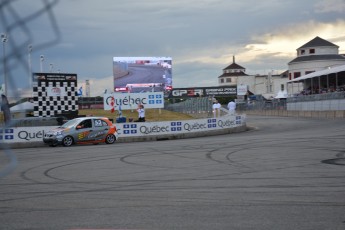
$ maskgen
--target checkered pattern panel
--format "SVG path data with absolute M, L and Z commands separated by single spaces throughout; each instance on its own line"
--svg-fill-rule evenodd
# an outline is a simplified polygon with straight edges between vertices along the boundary
M 33 82 L 33 87 L 34 109 L 34 117 L 51 117 L 59 115 L 59 114 L 78 110 L 77 81 L 49 81 L 51 82 L 45 81 L 39 81 L 37 82 Z M 48 91 L 48 87 L 57 87 L 65 89 L 66 95 L 64 96 L 48 96 L 47 89 Z

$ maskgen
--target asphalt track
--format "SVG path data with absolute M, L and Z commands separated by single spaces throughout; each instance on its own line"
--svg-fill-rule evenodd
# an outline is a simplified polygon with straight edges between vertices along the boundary
M 280 229 L 345 230 L 345 127 L 344 120 L 331 120 L 299 118 L 248 116 L 247 124 L 257 128 L 247 132 L 226 135 L 187 139 L 149 142 L 117 143 L 113 145 L 95 145 L 51 148 L 45 147 L 13 150 L 19 163 L 14 172 L 0 179 L 0 229 L 196 229 Z M 7 158 L 0 154 L 0 166 L 4 165 Z

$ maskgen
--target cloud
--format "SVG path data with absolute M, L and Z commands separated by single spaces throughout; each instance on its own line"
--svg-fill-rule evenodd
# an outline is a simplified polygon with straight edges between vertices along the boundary
M 315 12 L 318 13 L 324 13 L 335 12 L 340 13 L 345 12 L 345 0 L 324 0 L 317 2 L 314 6 Z
M 280 58 L 289 58 L 293 59 L 296 55 L 296 49 L 303 45 L 317 36 L 330 41 L 336 41 L 338 46 L 345 48 L 345 41 L 340 39 L 345 36 L 345 20 L 338 20 L 332 23 L 311 21 L 297 25 L 292 25 L 284 27 L 284 29 L 278 29 L 270 33 L 257 35 L 252 38 L 254 42 L 245 46 L 245 50 L 237 55 L 246 62 L 253 61 L 265 55 L 267 59 Z
M 319 36 L 340 46 L 340 52 L 345 54 L 344 33 L 344 0 L 316 0 L 300 1 L 266 0 L 259 3 L 255 0 L 238 1 L 220 0 L 161 1 L 157 0 L 133 1 L 122 1 L 104 0 L 100 1 L 82 0 L 60 0 L 54 7 L 54 14 L 61 33 L 60 43 L 42 50 L 37 50 L 37 45 L 47 38 L 53 36 L 50 26 L 49 18 L 45 15 L 27 23 L 34 49 L 32 55 L 33 69 L 39 68 L 39 55 L 43 54 L 47 60 L 46 65 L 53 63 L 55 69 L 78 74 L 78 80 L 82 82 L 88 79 L 92 82 L 91 91 L 92 96 L 103 92 L 105 88 L 111 89 L 113 84 L 111 77 L 112 73 L 112 56 L 171 56 L 173 60 L 173 87 L 216 85 L 222 69 L 231 64 L 235 54 L 237 63 L 245 67 L 250 74 L 263 74 L 267 69 L 286 70 L 288 62 L 296 56 L 296 49 L 315 37 Z M 43 6 L 41 1 L 13 1 L 21 15 L 29 15 Z M 26 60 L 25 49 L 20 48 L 23 52 L 24 65 Z M 17 86 L 25 87 L 21 79 Z M 10 36 L 16 39 L 23 36 Z M 21 74 L 12 74 L 21 77 Z

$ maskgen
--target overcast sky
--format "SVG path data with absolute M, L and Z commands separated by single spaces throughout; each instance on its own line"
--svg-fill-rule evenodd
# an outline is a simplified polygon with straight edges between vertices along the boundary
M 12 86 L 17 90 L 28 88 L 29 82 L 28 65 L 29 59 L 27 48 L 28 44 L 32 44 L 31 63 L 33 72 L 40 72 L 40 55 L 44 55 L 43 70 L 49 73 L 51 66 L 53 72 L 59 71 L 78 74 L 78 83 L 83 85 L 88 78 L 91 83 L 91 96 L 101 96 L 105 89 L 113 90 L 112 69 L 112 58 L 118 56 L 165 56 L 173 58 L 173 87 L 184 87 L 218 86 L 218 78 L 222 73 L 222 69 L 232 63 L 234 54 L 236 58 L 236 63 L 246 68 L 247 74 L 266 74 L 270 71 L 280 73 L 288 69 L 287 63 L 296 57 L 296 49 L 317 36 L 332 42 L 340 47 L 339 52 L 345 55 L 345 0 L 241 0 L 172 0 L 168 1 L 154 0 L 44 0 L 15 0 L 11 1 L 1 0 L 0 25 L 0 33 L 6 32 L 9 37 L 6 45 L 7 61 L 7 75 Z M 3 54 L 1 56 L 1 81 L 3 81 Z

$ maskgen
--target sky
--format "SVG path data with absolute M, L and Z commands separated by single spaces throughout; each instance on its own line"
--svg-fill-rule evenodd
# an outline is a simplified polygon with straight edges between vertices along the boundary
M 7 75 L 9 94 L 25 95 L 30 92 L 30 65 L 32 72 L 54 72 L 77 73 L 79 85 L 84 85 L 86 80 L 90 81 L 90 96 L 102 96 L 105 89 L 112 91 L 113 86 L 112 57 L 150 56 L 172 57 L 173 88 L 216 86 L 223 69 L 232 63 L 234 55 L 236 63 L 246 68 L 246 73 L 250 75 L 256 74 L 281 73 L 288 69 L 288 62 L 296 57 L 296 49 L 318 36 L 339 46 L 339 54 L 345 54 L 345 0 L 241 0 L 173 0 L 169 1 L 153 0 L 24 0 L 0 0 L 0 33 L 7 33 L 7 42 L 2 44 L 0 57 L 0 82 L 4 83 L 4 75 Z M 28 45 L 32 45 L 32 51 L 28 53 Z M 44 62 L 40 61 L 40 55 L 44 55 Z M 4 70 L 4 52 L 6 57 Z

